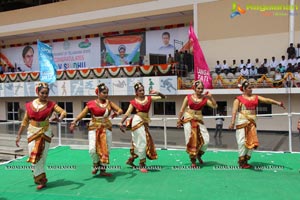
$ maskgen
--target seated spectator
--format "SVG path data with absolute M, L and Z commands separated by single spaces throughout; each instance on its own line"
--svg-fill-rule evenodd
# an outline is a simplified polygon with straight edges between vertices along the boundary
M 285 68 L 280 62 L 277 69 L 281 72 L 280 73 L 284 74 L 285 72 Z
M 217 65 L 215 67 L 215 72 L 218 74 L 222 73 L 221 72 L 221 66 L 219 61 L 217 61 Z
M 300 87 L 300 69 L 297 69 L 294 73 L 295 83 L 296 87 Z
M 261 64 L 259 68 L 257 70 L 258 74 L 263 75 L 263 74 L 267 74 L 268 72 L 268 68 L 263 64 Z
M 284 55 L 281 57 L 280 65 L 281 64 L 285 69 L 287 67 L 287 63 L 288 63 Z
M 264 68 L 265 66 L 268 70 L 269 72 L 269 66 L 267 60 L 267 58 L 264 58 L 264 62 L 263 60 L 262 65 L 264 65 Z
M 239 72 L 238 67 L 236 63 L 236 60 L 233 60 L 233 62 L 231 66 L 229 66 L 229 71 L 234 74 L 235 74 L 238 70 Z
M 293 73 L 294 71 L 294 65 L 291 64 L 293 63 L 288 63 L 288 64 L 287 68 L 285 72 L 289 72 Z
M 246 68 L 249 70 L 252 66 L 251 60 L 249 59 L 248 59 L 246 64 Z
M 289 58 L 287 62 L 289 63 L 287 64 L 291 63 L 294 67 L 297 63 L 297 60 L 295 56 L 293 55 L 292 54 L 291 58 Z
M 229 72 L 229 68 L 226 62 L 226 60 L 223 60 L 223 63 L 221 72 L 226 74 L 226 76 Z
M 258 74 L 256 67 L 253 65 L 252 66 L 249 70 L 249 74 L 250 78 L 254 78 L 256 81 Z
M 242 76 L 248 79 L 249 75 L 249 71 L 246 67 L 246 65 L 244 65 L 240 72 Z
M 286 73 L 283 79 L 283 83 L 285 87 L 296 87 L 295 80 L 295 79 L 292 73 Z
M 299 71 L 300 69 L 300 64 L 299 62 L 295 68 L 295 71 Z
M 275 73 L 273 79 L 274 79 L 273 86 L 276 87 L 280 87 L 282 84 L 282 75 L 279 69 L 277 68 L 275 71 Z
M 300 56 L 298 56 L 297 59 L 297 64 L 299 64 L 300 62 Z
M 259 62 L 259 59 L 257 58 L 256 57 L 255 62 L 253 65 L 257 70 L 261 65 Z
M 270 71 L 275 71 L 278 66 L 278 61 L 276 61 L 274 56 L 273 56 L 270 62 L 269 67 Z
M 300 43 L 297 44 L 296 52 L 296 56 L 297 58 L 300 57 Z
M 241 59 L 238 72 L 240 72 L 243 68 L 243 66 L 245 66 L 243 59 L 242 61 Z

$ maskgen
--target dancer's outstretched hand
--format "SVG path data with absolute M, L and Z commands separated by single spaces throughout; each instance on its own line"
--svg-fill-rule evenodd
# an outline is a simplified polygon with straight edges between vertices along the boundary
M 126 130 L 124 125 L 121 123 L 119 123 L 119 127 L 122 132 L 125 133 Z

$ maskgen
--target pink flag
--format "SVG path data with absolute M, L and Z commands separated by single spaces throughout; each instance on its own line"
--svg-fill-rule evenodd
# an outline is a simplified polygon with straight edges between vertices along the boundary
M 194 32 L 193 26 L 191 25 L 190 24 L 189 33 L 189 38 L 193 48 L 194 62 L 194 68 L 195 80 L 199 80 L 200 79 L 203 83 L 205 88 L 208 89 L 212 89 L 212 79 L 211 77 L 209 68 L 207 64 L 203 53 L 201 48 L 197 37 Z

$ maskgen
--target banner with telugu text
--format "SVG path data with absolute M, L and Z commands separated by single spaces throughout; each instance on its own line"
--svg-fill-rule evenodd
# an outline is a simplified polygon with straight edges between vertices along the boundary
M 58 67 L 58 70 L 62 70 L 91 68 L 95 68 L 100 67 L 100 40 L 99 36 L 94 38 L 89 38 L 74 40 L 66 40 L 62 42 L 57 42 L 53 43 L 53 52 L 54 60 Z
M 205 88 L 208 89 L 212 89 L 212 77 L 211 77 L 209 68 L 205 59 L 204 55 L 197 37 L 191 24 L 189 30 L 189 34 L 190 42 L 192 43 L 194 58 L 194 68 L 195 80 L 201 80 L 203 83 Z

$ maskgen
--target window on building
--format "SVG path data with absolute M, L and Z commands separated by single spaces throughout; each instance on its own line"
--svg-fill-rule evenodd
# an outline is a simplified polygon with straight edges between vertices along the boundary
M 7 102 L 7 120 L 19 120 L 19 102 Z
M 130 104 L 130 102 L 120 102 L 120 107 L 123 111 L 123 113 L 127 113 L 126 112 Z M 135 108 L 131 114 L 136 114 L 136 111 Z
M 271 104 L 259 103 L 257 109 L 257 114 L 272 114 L 272 106 Z M 267 116 L 270 117 L 272 116 Z
M 176 115 L 176 106 L 175 102 L 154 102 L 154 115 Z
M 202 115 L 205 116 L 214 116 L 215 114 L 215 113 L 214 109 L 208 106 L 204 106 L 202 110 Z
M 66 118 L 73 118 L 73 103 L 71 102 L 58 102 L 57 104 L 67 112 L 67 114 Z M 67 121 L 71 121 L 73 120 L 69 120 Z
M 82 107 L 82 111 L 84 109 L 87 103 L 88 102 L 83 102 Z M 90 111 L 86 116 L 85 118 L 91 118 L 91 116 Z
M 225 101 L 217 101 L 218 108 L 217 109 L 217 113 L 220 113 L 222 115 L 227 116 L 227 102 Z

